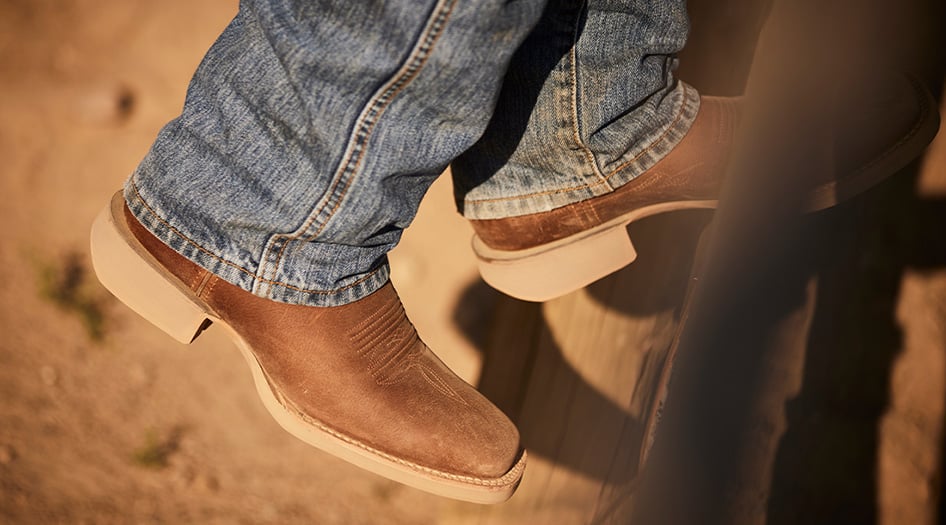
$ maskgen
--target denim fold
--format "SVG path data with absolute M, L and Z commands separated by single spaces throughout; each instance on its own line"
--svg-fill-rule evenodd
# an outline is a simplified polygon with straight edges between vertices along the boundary
M 243 0 L 239 12 L 205 56 L 192 79 L 181 115 L 165 126 L 125 186 L 125 198 L 133 214 L 152 233 L 182 255 L 233 284 L 262 297 L 292 304 L 335 306 L 353 302 L 376 291 L 389 280 L 387 255 L 411 222 L 429 185 L 452 163 L 459 210 L 469 218 L 498 218 L 542 211 L 602 194 L 628 182 L 662 157 L 684 134 L 699 108 L 696 91 L 673 78 L 674 55 L 684 44 L 688 25 L 683 2 L 576 2 L 532 0 L 409 0 L 367 2 L 280 0 Z

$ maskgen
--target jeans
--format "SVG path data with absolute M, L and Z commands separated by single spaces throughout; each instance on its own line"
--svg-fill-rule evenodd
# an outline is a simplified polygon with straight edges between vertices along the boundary
M 207 53 L 190 84 L 182 114 L 162 129 L 151 149 L 125 185 L 125 198 L 132 212 L 145 227 L 178 252 L 227 281 L 260 296 L 287 303 L 323 306 L 347 304 L 374 292 L 389 280 L 386 253 L 396 245 L 431 183 L 452 162 L 458 209 L 469 219 L 502 218 L 550 210 L 612 191 L 654 165 L 685 135 L 700 105 L 695 90 L 674 78 L 675 54 L 685 43 L 689 23 L 683 0 L 577 1 L 555 0 L 388 0 L 366 1 L 242 0 L 238 14 Z

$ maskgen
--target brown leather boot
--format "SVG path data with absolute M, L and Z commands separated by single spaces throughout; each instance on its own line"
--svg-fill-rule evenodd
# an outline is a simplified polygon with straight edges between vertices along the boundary
M 499 219 L 471 221 L 474 231 L 473 245 L 482 277 L 493 287 L 516 298 L 532 301 L 545 301 L 579 289 L 633 262 L 637 255 L 625 228 L 633 221 L 662 212 L 692 208 L 716 208 L 739 117 L 739 99 L 702 97 L 698 116 L 681 142 L 653 167 L 613 192 L 546 212 Z M 811 189 L 802 206 L 806 212 L 830 207 L 869 188 L 899 170 L 917 157 L 937 133 L 939 117 L 932 97 L 923 85 L 911 77 L 899 76 L 882 86 L 870 86 L 873 91 L 848 104 L 849 111 L 839 117 L 838 129 L 846 131 L 826 143 L 832 150 L 814 152 L 807 184 Z
M 105 287 L 133 309 L 182 342 L 189 343 L 211 323 L 226 328 L 249 363 L 262 403 L 282 427 L 303 441 L 377 474 L 436 494 L 485 504 L 507 500 L 518 485 L 525 465 L 525 453 L 520 448 L 518 431 L 506 416 L 468 384 L 451 372 L 420 340 L 391 283 L 369 296 L 348 305 L 327 308 L 284 304 L 261 298 L 222 280 L 176 253 L 146 230 L 129 212 L 120 191 L 97 219 L 91 236 L 94 268 Z

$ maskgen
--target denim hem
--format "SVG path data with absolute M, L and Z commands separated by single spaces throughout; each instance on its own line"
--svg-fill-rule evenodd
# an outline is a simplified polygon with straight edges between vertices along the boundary
M 652 167 L 665 157 L 679 144 L 689 131 L 696 118 L 700 105 L 700 96 L 696 89 L 680 80 L 678 83 L 682 91 L 683 99 L 678 113 L 668 127 L 664 129 L 656 139 L 642 151 L 625 155 L 616 162 L 617 166 L 609 169 L 605 175 L 615 190 L 634 179 Z
M 649 169 L 666 156 L 685 137 L 696 117 L 700 104 L 699 93 L 692 87 L 679 80 L 674 91 L 679 91 L 680 101 L 674 109 L 675 115 L 665 128 L 655 130 L 650 134 L 655 137 L 642 150 L 629 151 L 603 169 L 604 177 L 584 185 L 559 188 L 549 186 L 543 190 L 522 195 L 482 199 L 465 199 L 460 207 L 464 217 L 471 220 L 498 219 L 544 212 L 576 203 L 611 192 L 629 182 Z M 536 179 L 553 181 L 562 179 L 555 173 L 547 172 L 536 175 Z
M 254 292 L 254 287 L 259 281 L 255 272 L 241 264 L 234 262 L 194 241 L 172 225 L 172 221 L 164 217 L 147 202 L 140 192 L 133 179 L 129 179 L 124 186 L 124 198 L 131 212 L 145 228 L 161 241 L 187 259 L 212 273 L 223 280 L 257 296 L 282 303 L 323 307 L 339 306 L 351 303 L 368 296 L 387 284 L 390 278 L 390 268 L 386 260 L 379 266 L 359 276 L 352 277 L 342 286 L 333 290 L 320 290 L 308 289 L 288 283 L 268 280 Z
M 434 8 L 429 14 L 422 30 L 416 38 L 409 53 L 404 61 L 391 77 L 372 94 L 362 109 L 345 143 L 344 156 L 329 180 L 328 189 L 300 226 L 292 232 L 275 234 L 267 241 L 258 266 L 253 292 L 259 294 L 271 294 L 278 276 L 283 275 L 293 270 L 292 257 L 302 243 L 316 240 L 325 232 L 330 222 L 343 205 L 359 177 L 364 177 L 367 170 L 365 158 L 371 151 L 372 140 L 379 129 L 379 122 L 385 115 L 391 115 L 387 111 L 410 86 L 414 82 L 419 79 L 438 47 L 457 2 L 456 0 L 438 0 Z M 280 296 L 296 297 L 291 293 Z

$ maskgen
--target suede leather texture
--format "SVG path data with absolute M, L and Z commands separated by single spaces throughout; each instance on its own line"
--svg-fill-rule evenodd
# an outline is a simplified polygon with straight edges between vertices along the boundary
M 335 307 L 319 307 L 285 304 L 258 297 L 220 279 L 181 256 L 152 235 L 134 219 L 126 205 L 125 218 L 134 236 L 162 265 L 184 283 L 250 346 L 281 403 L 307 422 L 370 447 L 421 470 L 430 469 L 488 484 L 507 473 L 520 457 L 519 433 L 513 423 L 480 393 L 450 371 L 419 338 L 390 282 L 374 293 L 354 303 Z

